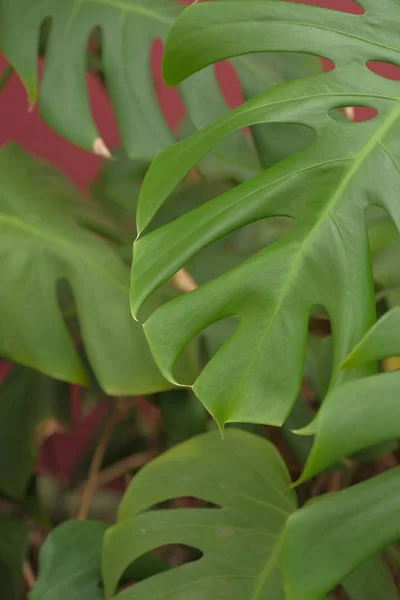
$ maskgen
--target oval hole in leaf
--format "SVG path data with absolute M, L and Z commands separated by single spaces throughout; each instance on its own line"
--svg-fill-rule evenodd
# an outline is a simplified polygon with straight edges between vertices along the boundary
M 153 505 L 149 510 L 159 510 L 188 509 L 198 509 L 205 508 L 209 510 L 215 509 L 217 510 L 221 508 L 219 505 L 212 505 L 206 501 L 200 498 L 192 496 L 186 496 L 180 497 L 172 498 L 165 502 L 161 503 L 157 505 Z M 188 482 L 191 478 L 191 475 L 189 473 L 185 478 Z
M 264 168 L 268 168 L 298 153 L 314 142 L 317 136 L 316 132 L 311 128 L 301 124 L 281 123 L 268 123 L 252 126 L 251 129 L 255 144 L 262 164 Z
M 370 71 L 386 79 L 395 80 L 400 80 L 400 66 L 393 63 L 380 61 L 367 61 L 365 64 Z
M 332 120 L 346 122 L 346 121 L 350 124 L 353 122 L 367 121 L 373 119 L 378 115 L 378 111 L 373 108 L 365 106 L 353 106 L 351 107 L 337 107 L 328 111 L 328 115 Z
M 186 268 L 192 275 L 199 286 L 212 280 L 249 259 L 255 254 L 279 240 L 289 233 L 296 222 L 293 218 L 284 215 L 260 219 L 239 228 L 216 241 L 202 250 L 186 264 Z
M 120 591 L 141 583 L 155 576 L 164 572 L 199 560 L 203 557 L 203 553 L 199 550 L 193 547 L 181 544 L 170 544 L 156 548 L 151 552 L 141 556 L 128 567 L 121 578 L 119 589 Z
M 360 15 L 364 14 L 365 12 L 364 8 L 355 0 L 336 0 L 333 7 L 331 2 L 328 3 L 327 0 L 312 0 L 307 3 L 325 8 L 328 8 L 339 12 L 343 12 Z M 290 0 L 296 2 L 303 2 L 303 0 Z

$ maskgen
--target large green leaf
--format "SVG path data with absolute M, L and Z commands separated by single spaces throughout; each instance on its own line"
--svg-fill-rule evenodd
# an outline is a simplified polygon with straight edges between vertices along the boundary
M 40 430 L 50 421 L 55 421 L 61 425 L 67 426 L 69 422 L 69 390 L 66 384 L 56 381 L 24 367 L 14 367 L 12 372 L 0 387 L 0 489 L 9 496 L 19 499 L 23 497 L 36 463 L 41 436 L 45 431 Z
M 400 466 L 387 472 L 339 493 L 329 494 L 315 500 L 296 512 L 289 518 L 286 530 L 284 554 L 284 569 L 286 581 L 287 600 L 320 600 L 346 576 L 379 550 L 400 537 L 400 526 L 398 518 L 400 507 Z M 381 598 L 397 598 L 394 590 L 389 588 L 386 595 L 382 593 Z
M 273 598 L 283 600 L 284 596 L 280 563 L 283 527 L 289 514 L 295 509 L 295 498 L 286 469 L 274 447 L 264 439 L 238 430 L 229 429 L 223 441 L 218 432 L 201 435 L 177 446 L 152 462 L 136 475 L 123 499 L 117 524 L 106 532 L 103 559 L 103 575 L 107 600 L 112 597 L 125 570 L 129 564 L 148 551 L 166 544 L 183 544 L 197 549 L 204 555 L 200 559 L 149 579 L 118 594 L 117 598 L 122 600 L 168 598 L 172 600 L 216 598 L 238 600 Z M 206 508 L 147 510 L 157 504 L 181 496 L 195 497 L 219 506 Z
M 6 515 L 0 514 L 0 588 L 3 597 L 8 600 L 21 600 L 22 596 L 23 586 L 22 574 L 23 570 L 23 563 L 27 549 L 28 533 L 24 525 L 20 522 Z
M 106 527 L 103 523 L 92 521 L 67 521 L 51 532 L 41 548 L 39 559 L 39 576 L 36 584 L 30 593 L 29 600 L 62 600 L 66 598 L 70 600 L 100 600 L 104 597 L 100 588 L 101 580 L 101 553 L 103 537 Z
M 296 397 L 303 369 L 308 316 L 315 305 L 323 306 L 331 319 L 333 334 L 333 378 L 331 384 L 370 372 L 371 366 L 340 372 L 337 368 L 375 319 L 374 294 L 364 212 L 372 203 L 385 207 L 399 228 L 400 213 L 397 195 L 399 176 L 397 137 L 400 133 L 400 83 L 377 76 L 364 63 L 369 60 L 397 61 L 400 49 L 396 24 L 400 15 L 398 1 L 389 0 L 379 3 L 363 0 L 365 15 L 353 15 L 315 7 L 272 0 L 246 2 L 223 0 L 196 4 L 186 10 L 173 27 L 166 48 L 164 71 L 169 83 L 174 84 L 212 62 L 232 56 L 265 51 L 288 51 L 321 54 L 333 60 L 337 67 L 330 72 L 285 83 L 254 98 L 231 113 L 159 155 L 147 174 L 139 203 L 137 219 L 140 234 L 172 190 L 204 154 L 229 133 L 243 127 L 263 123 L 295 123 L 309 127 L 318 133 L 316 140 L 300 152 L 201 207 L 135 242 L 131 295 L 132 310 L 136 316 L 143 302 L 161 283 L 206 246 L 230 232 L 265 217 L 285 215 L 296 220 L 286 237 L 191 293 L 156 310 L 145 323 L 145 331 L 159 367 L 169 380 L 177 381 L 172 368 L 177 357 L 190 340 L 211 323 L 235 314 L 241 319 L 237 329 L 197 378 L 193 389 L 221 425 L 228 421 L 249 421 L 282 424 Z M 329 111 L 348 105 L 376 107 L 380 114 L 365 123 L 352 123 L 332 118 Z
M 85 349 L 92 368 L 103 389 L 110 395 L 138 394 L 156 392 L 170 387 L 155 366 L 140 326 L 133 324 L 130 316 L 128 296 L 129 273 L 112 249 L 102 240 L 81 227 L 73 220 L 73 206 L 84 201 L 60 174 L 38 160 L 28 156 L 18 147 L 9 144 L 0 151 L 1 192 L 0 203 L 0 273 L 2 284 L 0 296 L 0 354 L 55 378 L 74 383 L 86 383 L 86 374 L 67 329 L 57 300 L 56 285 L 61 280 L 67 280 L 72 290 Z

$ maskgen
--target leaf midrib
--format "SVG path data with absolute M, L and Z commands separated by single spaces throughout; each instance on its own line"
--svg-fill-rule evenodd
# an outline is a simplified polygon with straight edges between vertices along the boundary
M 30 224 L 23 221 L 17 217 L 13 217 L 4 213 L 0 213 L 0 223 L 2 222 L 7 223 L 28 233 L 33 236 L 44 240 L 62 248 L 69 253 L 74 255 L 94 271 L 98 272 L 117 288 L 125 294 L 127 294 L 129 290 L 128 284 L 125 286 L 108 271 L 89 259 L 82 253 L 78 251 L 73 245 L 61 239 L 44 232 Z

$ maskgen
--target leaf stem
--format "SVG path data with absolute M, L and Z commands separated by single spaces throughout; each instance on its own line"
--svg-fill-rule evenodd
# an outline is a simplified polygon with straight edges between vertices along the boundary
M 23 567 L 23 575 L 26 583 L 29 589 L 31 589 L 35 586 L 36 582 L 36 577 L 29 561 L 25 560 Z
M 102 434 L 93 456 L 89 471 L 87 483 L 82 495 L 81 504 L 76 518 L 80 520 L 85 520 L 88 516 L 93 497 L 94 494 L 98 486 L 99 474 L 105 454 L 113 433 L 114 429 L 120 420 L 121 416 L 121 411 L 116 407 L 109 418 L 107 418 Z

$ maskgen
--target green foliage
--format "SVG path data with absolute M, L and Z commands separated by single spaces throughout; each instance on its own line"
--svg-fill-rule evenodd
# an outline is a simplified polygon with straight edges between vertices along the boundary
M 131 321 L 127 299 L 129 275 L 123 263 L 108 244 L 79 225 L 74 218 L 74 206 L 84 201 L 62 176 L 47 165 L 27 155 L 18 147 L 11 145 L 3 147 L 0 156 L 2 193 L 0 203 L 2 234 L 0 244 L 2 263 L 1 273 L 3 289 L 0 299 L 0 321 L 1 327 L 0 354 L 58 379 L 83 384 L 87 382 L 87 376 L 70 335 L 59 306 L 56 289 L 58 280 L 66 280 L 71 288 L 85 351 L 95 374 L 103 389 L 110 395 L 149 393 L 171 388 L 157 370 L 140 327 Z M 187 364 L 190 370 L 190 358 Z
M 201 600 L 211 598 L 242 599 L 267 597 L 284 598 L 280 565 L 283 527 L 288 516 L 295 508 L 295 496 L 289 485 L 289 477 L 283 462 L 273 446 L 259 437 L 237 430 L 228 430 L 223 441 L 217 431 L 197 437 L 177 446 L 155 460 L 141 471 L 132 482 L 121 505 L 117 524 L 106 533 L 103 555 L 105 594 L 107 600 L 114 594 L 120 579 L 128 565 L 145 553 L 160 546 L 173 543 L 193 547 L 202 553 L 202 557 L 183 567 L 177 568 L 147 580 L 116 595 L 120 600 L 169 597 L 173 600 L 195 597 Z M 207 508 L 147 510 L 162 502 L 181 496 L 195 497 L 207 503 Z
M 400 467 L 397 467 L 337 494 L 328 494 L 310 503 L 289 518 L 284 552 L 285 558 L 284 564 L 287 586 L 287 600 L 319 600 L 345 576 L 378 550 L 400 537 L 400 531 L 395 517 L 399 510 Z
M 165 598 L 172 600 L 324 600 L 346 596 L 351 600 L 394 600 L 400 597 L 388 565 L 396 572 L 400 474 L 396 454 L 400 434 L 398 401 L 399 371 L 378 373 L 398 367 L 400 351 L 399 205 L 397 197 L 399 177 L 400 83 L 374 74 L 367 61 L 399 62 L 398 34 L 399 0 L 360 0 L 358 15 L 273 0 L 224 0 L 196 3 L 185 10 L 170 0 L 43 0 L 0 0 L 0 48 L 25 85 L 31 104 L 39 96 L 40 115 L 69 141 L 105 156 L 108 152 L 90 115 L 85 76 L 90 70 L 111 100 L 123 144 L 84 197 L 57 171 L 11 144 L 0 149 L 0 357 L 16 362 L 0 388 L 0 588 L 10 600 L 21 600 L 23 560 L 35 562 L 39 545 L 39 578 L 29 593 L 29 600 L 93 600 Z M 55 424 L 69 425 L 69 384 L 87 385 L 80 419 L 99 403 L 107 404 L 107 411 L 68 478 L 47 481 L 35 466 L 40 444 Z M 157 102 L 150 65 L 154 40 L 166 41 L 163 70 L 168 85 L 179 85 L 186 112 L 176 145 Z M 246 102 L 229 113 L 211 65 L 230 58 Z M 117 510 L 119 488 L 133 476 L 112 527 L 98 521 L 69 521 L 52 530 L 42 545 L 43 530 L 80 510 L 110 523 Z M 377 115 L 366 123 L 352 122 L 342 112 L 347 105 L 377 108 Z M 187 294 L 175 275 L 184 266 L 193 291 Z M 321 73 L 317 57 L 323 55 L 336 63 L 333 71 Z M 130 302 L 135 318 L 143 321 L 145 334 L 129 313 L 129 267 L 131 271 Z M 44 57 L 44 76 L 38 85 L 37 55 Z
M 55 529 L 43 544 L 40 554 L 40 575 L 34 588 L 30 593 L 29 600 L 40 600 L 45 597 L 49 600 L 61 600 L 66 597 L 72 600 L 101 600 L 103 596 L 100 586 L 101 580 L 100 564 L 101 546 L 106 525 L 93 521 L 80 522 L 76 521 L 69 521 Z
M 20 600 L 22 592 L 22 567 L 26 552 L 28 537 L 28 533 L 24 525 L 7 515 L 0 514 L 0 570 L 1 592 L 4 598 L 8 600 Z
M 49 422 L 57 422 L 60 426 L 69 427 L 69 389 L 64 383 L 50 379 L 32 370 L 16 366 L 0 388 L 0 490 L 9 496 L 19 500 L 23 499 L 36 462 L 41 439 L 41 432 L 45 433 L 44 429 Z
M 324 306 L 334 329 L 332 385 L 371 372 L 368 367 L 340 372 L 337 367 L 374 321 L 374 301 L 370 262 L 364 218 L 365 209 L 371 204 L 383 206 L 398 224 L 400 217 L 395 193 L 398 173 L 395 142 L 398 125 L 398 82 L 383 79 L 359 62 L 373 58 L 391 61 L 396 37 L 388 13 L 398 14 L 395 1 L 385 2 L 385 8 L 364 1 L 369 21 L 367 26 L 364 17 L 276 1 L 247 2 L 245 12 L 240 1 L 197 4 L 187 9 L 174 25 L 167 44 L 164 66 L 167 81 L 174 84 L 206 65 L 226 57 L 264 51 L 288 50 L 324 54 L 336 62 L 336 70 L 284 84 L 257 96 L 223 118 L 160 154 L 154 161 L 146 177 L 138 207 L 138 229 L 141 234 L 173 188 L 208 150 L 230 133 L 242 127 L 262 123 L 297 123 L 315 130 L 317 139 L 296 155 L 136 242 L 132 275 L 132 307 L 136 316 L 145 299 L 167 278 L 204 247 L 232 231 L 266 217 L 287 215 L 296 221 L 287 236 L 195 291 L 158 309 L 145 323 L 145 330 L 158 365 L 168 380 L 177 381 L 172 369 L 176 359 L 193 336 L 213 322 L 234 314 L 241 319 L 235 332 L 198 377 L 193 389 L 219 423 L 244 420 L 278 425 L 284 421 L 297 394 L 302 373 L 308 316 L 315 305 Z M 333 119 L 328 112 L 345 105 L 361 105 L 377 107 L 379 115 L 363 124 Z M 185 328 L 176 327 L 178 320 L 188 322 Z M 328 18 L 330 24 L 321 28 Z

